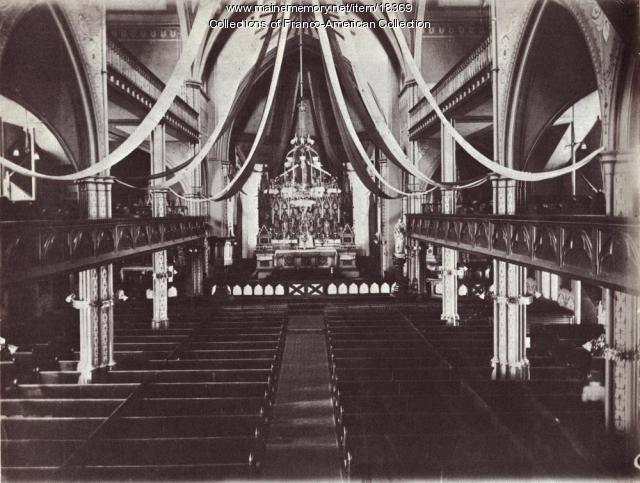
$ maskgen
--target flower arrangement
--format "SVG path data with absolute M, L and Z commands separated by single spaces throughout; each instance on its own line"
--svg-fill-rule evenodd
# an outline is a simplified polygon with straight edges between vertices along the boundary
M 598 337 L 589 341 L 581 346 L 585 349 L 594 357 L 602 357 L 604 350 L 607 346 L 606 337 L 604 333 Z
M 638 351 L 632 350 L 621 350 L 611 347 L 607 343 L 605 334 L 603 333 L 597 338 L 591 340 L 583 345 L 583 348 L 590 352 L 593 357 L 604 357 L 605 360 L 618 362 L 629 361 L 633 361 L 639 358 Z
M 638 359 L 638 352 L 633 350 L 626 350 L 622 351 L 617 349 L 607 347 L 604 350 L 604 358 L 609 361 L 621 362 L 632 361 Z

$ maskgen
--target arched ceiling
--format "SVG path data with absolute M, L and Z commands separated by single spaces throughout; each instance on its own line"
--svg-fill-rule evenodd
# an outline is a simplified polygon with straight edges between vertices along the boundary
M 247 39 L 248 35 L 259 36 L 263 35 L 265 31 L 258 31 L 251 29 L 239 29 L 224 28 L 212 30 L 206 41 L 202 52 L 203 56 L 200 65 L 200 76 L 204 82 L 209 79 L 218 62 L 218 58 L 224 50 L 233 50 L 228 44 L 234 38 L 242 37 Z M 378 28 L 373 30 L 365 29 L 357 29 L 355 37 L 358 38 L 364 36 L 368 38 L 375 37 L 375 43 L 382 47 L 384 55 L 390 62 L 399 78 L 403 78 L 403 62 L 399 47 L 390 29 L 382 29 Z M 344 18 L 375 22 L 382 18 L 380 11 L 374 13 L 346 14 Z M 258 18 L 255 14 L 243 13 L 224 11 L 219 20 L 227 20 L 235 22 L 247 19 L 251 16 Z M 291 20 L 298 20 L 309 21 L 314 20 L 313 14 L 294 14 Z M 289 30 L 289 38 L 295 41 L 299 35 L 299 31 L 296 27 Z M 317 33 L 312 29 L 304 29 L 303 34 L 317 39 Z M 259 18 L 269 20 L 271 16 Z
M 244 102 L 234 122 L 229 149 L 232 160 L 237 146 L 246 154 L 253 140 L 261 117 L 274 63 L 277 31 L 272 37 L 269 51 L 260 67 L 252 85 L 247 85 L 251 69 L 256 60 L 265 32 L 257 32 L 250 29 L 237 29 L 225 39 L 224 48 L 218 51 L 214 60 L 206 83 L 213 107 L 213 118 L 220 119 L 220 113 L 227 111 L 236 96 Z M 304 91 L 313 112 L 311 126 L 314 131 L 320 153 L 327 168 L 337 176 L 342 176 L 342 163 L 349 161 L 344 150 L 331 104 L 316 30 L 304 30 L 302 34 L 304 49 Z M 271 171 L 278 170 L 284 149 L 293 135 L 296 113 L 295 109 L 299 82 L 299 43 L 300 31 L 293 29 L 289 34 L 283 68 L 272 115 L 257 155 L 261 161 L 272 161 Z M 374 91 L 382 112 L 391 125 L 394 121 L 400 80 L 397 68 L 376 33 L 368 31 L 358 31 L 352 35 L 355 53 L 363 58 L 361 76 Z M 349 106 L 351 117 L 364 142 L 367 143 L 367 131 L 361 118 L 362 106 L 354 106 L 352 98 Z M 344 51 L 344 41 L 336 34 L 337 43 Z
M 536 27 L 532 34 L 532 40 L 528 51 L 524 53 L 521 77 L 522 81 L 517 92 L 513 139 L 513 161 L 516 168 L 522 168 L 535 165 L 542 169 L 547 160 L 533 159 L 536 144 L 542 139 L 545 132 L 567 108 L 597 89 L 596 79 L 591 58 L 582 33 L 573 16 L 566 9 L 555 2 L 549 0 L 543 7 Z
M 78 167 L 85 167 L 90 163 L 92 158 L 90 137 L 91 115 L 85 111 L 83 96 L 84 85 L 77 72 L 78 63 L 72 58 L 74 54 L 63 37 L 62 26 L 54 15 L 54 10 L 45 4 L 40 4 L 29 10 L 16 24 L 12 32 L 0 63 L 0 93 L 23 107 L 46 125 L 60 143 L 67 159 Z

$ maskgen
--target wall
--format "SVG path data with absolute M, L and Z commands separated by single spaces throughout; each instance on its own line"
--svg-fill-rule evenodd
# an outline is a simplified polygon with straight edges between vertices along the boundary
M 430 28 L 424 29 L 422 38 L 421 59 L 421 72 L 427 84 L 435 84 L 455 65 L 464 58 L 485 38 L 489 35 L 489 24 L 486 9 L 450 9 L 444 10 L 427 8 L 425 15 L 425 20 L 430 22 Z

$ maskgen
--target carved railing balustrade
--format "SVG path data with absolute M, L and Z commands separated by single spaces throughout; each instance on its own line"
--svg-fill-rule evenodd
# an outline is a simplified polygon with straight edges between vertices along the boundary
M 640 293 L 640 222 L 634 218 L 595 216 L 531 216 L 527 215 L 509 216 L 440 215 L 436 214 L 407 214 L 408 236 L 413 239 L 507 261 L 537 269 L 568 276 L 572 278 L 635 294 Z
M 71 221 L 34 221 L 0 222 L 0 284 L 17 283 L 61 273 L 65 273 L 119 260 L 129 257 L 188 243 L 203 242 L 206 236 L 206 225 L 204 217 L 175 217 L 177 218 L 119 219 Z

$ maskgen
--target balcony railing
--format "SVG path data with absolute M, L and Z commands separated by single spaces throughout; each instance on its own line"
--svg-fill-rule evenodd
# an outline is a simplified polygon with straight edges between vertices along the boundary
M 44 221 L 0 222 L 0 285 L 25 281 L 55 274 L 74 271 L 111 262 L 131 256 L 168 248 L 181 244 L 204 241 L 206 234 L 205 217 L 180 217 L 175 218 L 123 219 L 86 220 L 78 221 Z
M 599 216 L 496 216 L 413 214 L 408 216 L 408 233 L 411 238 L 476 254 L 484 255 L 537 269 L 569 276 L 575 279 L 588 281 L 610 288 L 636 294 L 640 292 L 640 223 L 637 219 Z
M 148 110 L 153 105 L 165 88 L 165 84 L 121 44 L 113 38 L 107 38 L 107 65 L 109 76 L 109 82 L 111 86 L 141 104 Z M 179 94 L 175 99 L 166 116 L 168 123 L 174 127 L 191 135 L 198 133 L 198 112 L 184 100 L 190 98 L 187 94 L 187 86 L 183 85 Z
M 490 82 L 492 57 L 491 38 L 487 37 L 466 57 L 453 67 L 432 89 L 432 94 L 445 113 Z M 420 96 L 418 101 L 410 110 L 410 135 L 414 137 L 436 122 L 436 115 L 424 96 Z

